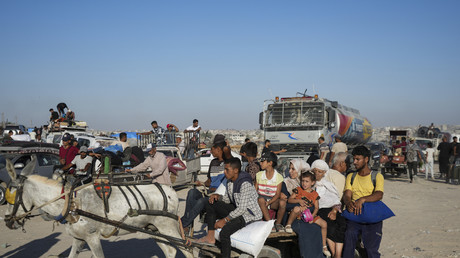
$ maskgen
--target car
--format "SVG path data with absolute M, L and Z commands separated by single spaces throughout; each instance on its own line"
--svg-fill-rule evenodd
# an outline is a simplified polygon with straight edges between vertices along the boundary
M 50 178 L 51 178 L 55 169 L 61 166 L 59 159 L 59 150 L 57 145 L 53 145 L 40 143 L 32 144 L 34 143 L 27 143 L 17 142 L 16 145 L 0 146 L 0 205 L 5 202 L 5 195 L 6 187 L 11 179 L 6 168 L 6 159 L 9 159 L 13 164 L 17 174 L 19 175 L 24 167 L 34 160 L 35 164 L 35 168 L 32 174 L 36 174 Z
M 76 141 L 78 142 L 79 146 L 85 146 L 90 149 L 94 149 L 100 147 L 104 148 L 109 146 L 113 144 L 117 144 L 119 142 L 118 139 L 111 137 L 95 136 L 89 133 L 81 131 L 65 131 L 61 132 L 53 132 L 49 133 L 47 137 L 46 142 L 51 143 L 62 145 L 62 137 L 66 132 L 74 136 Z
M 19 132 L 27 133 L 27 130 L 25 126 L 23 125 L 6 125 L 3 132 L 3 135 L 6 135 L 10 132 L 8 131 L 13 131 L 13 135 L 15 135 L 19 134 Z
M 209 169 L 210 162 L 215 158 L 211 153 L 211 149 L 210 148 L 206 148 L 198 151 L 198 156 L 200 156 L 201 170 L 201 172 L 207 173 Z M 241 155 L 232 150 L 231 153 L 233 157 L 236 157 L 240 159 L 241 161 Z

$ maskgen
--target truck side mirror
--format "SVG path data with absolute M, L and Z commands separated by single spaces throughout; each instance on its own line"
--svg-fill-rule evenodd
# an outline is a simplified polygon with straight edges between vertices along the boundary
M 336 111 L 334 109 L 330 108 L 327 109 L 328 115 L 328 127 L 331 128 L 335 128 L 336 124 L 335 126 L 336 120 L 335 122 L 336 118 Z

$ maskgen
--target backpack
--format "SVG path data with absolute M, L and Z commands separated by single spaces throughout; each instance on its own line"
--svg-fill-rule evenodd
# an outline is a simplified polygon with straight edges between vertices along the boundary
M 378 171 L 371 171 L 371 178 L 374 188 L 373 192 L 375 191 L 376 183 L 376 177 L 378 173 L 381 173 Z M 351 179 L 350 185 L 353 185 L 354 180 L 356 176 L 359 173 L 356 171 L 354 172 L 353 173 Z
M 131 152 L 130 161 L 133 166 L 136 166 L 141 163 L 144 162 L 145 159 L 144 154 L 141 148 L 137 146 L 133 146 L 131 149 Z

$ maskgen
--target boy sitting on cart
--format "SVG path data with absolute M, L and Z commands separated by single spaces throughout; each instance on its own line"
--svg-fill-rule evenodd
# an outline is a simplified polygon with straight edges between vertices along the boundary
M 230 236 L 235 232 L 249 224 L 262 218 L 262 213 L 258 204 L 257 199 L 258 195 L 253 185 L 251 176 L 246 172 L 241 172 L 241 161 L 237 158 L 231 158 L 225 162 L 225 176 L 227 179 L 226 192 L 223 196 L 216 194 L 212 194 L 209 198 L 209 202 L 206 206 L 206 220 L 208 227 L 208 234 L 196 242 L 214 244 L 215 242 L 215 229 L 222 228 L 220 235 L 221 246 L 221 253 L 222 257 L 230 257 L 231 247 Z

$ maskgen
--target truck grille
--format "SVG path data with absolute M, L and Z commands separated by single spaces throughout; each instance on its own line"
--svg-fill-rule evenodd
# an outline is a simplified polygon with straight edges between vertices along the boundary
M 270 148 L 274 151 L 278 151 L 284 149 L 288 150 L 283 154 L 306 154 L 317 153 L 318 151 L 318 145 L 316 144 L 272 144 Z

